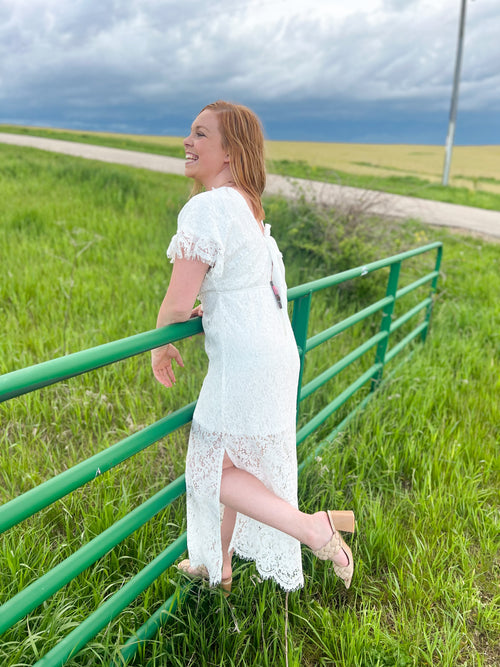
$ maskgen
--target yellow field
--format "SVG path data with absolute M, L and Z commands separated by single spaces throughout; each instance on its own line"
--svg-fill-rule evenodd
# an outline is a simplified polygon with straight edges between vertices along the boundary
M 441 183 L 445 153 L 444 146 L 426 145 L 408 145 L 302 142 L 266 141 L 266 152 L 268 160 L 303 160 L 311 165 L 329 168 L 353 174 L 360 174 L 378 176 L 404 175 L 420 177 L 437 183 Z M 460 186 L 500 193 L 500 146 L 458 146 L 453 149 L 450 177 L 450 185 Z M 84 132 L 88 135 L 112 136 L 171 146 L 182 146 L 182 137 L 116 134 L 97 132 Z M 484 182 L 476 179 L 490 179 L 497 182 Z
M 327 167 L 350 173 L 385 176 L 396 175 L 407 175 L 425 178 L 431 181 L 441 182 L 445 155 L 444 146 L 408 145 L 391 145 L 335 143 L 285 142 L 267 141 L 267 152 L 270 159 L 304 160 L 312 165 Z M 500 192 L 500 146 L 458 146 L 453 149 L 450 177 L 450 184 L 488 190 L 494 192 Z M 476 182 L 478 178 L 495 179 L 497 183 Z

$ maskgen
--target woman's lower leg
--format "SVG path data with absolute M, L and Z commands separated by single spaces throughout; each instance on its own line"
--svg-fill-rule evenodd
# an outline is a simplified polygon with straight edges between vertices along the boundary
M 292 536 L 313 549 L 318 549 L 325 545 L 331 537 L 332 532 L 326 512 L 318 512 L 314 514 L 306 514 L 277 496 L 253 475 L 230 464 L 225 460 L 225 465 L 222 472 L 220 498 L 224 506 L 286 533 Z M 343 564 L 344 555 L 339 553 L 339 565 Z
M 234 529 L 237 512 L 230 507 L 225 506 L 224 509 L 223 519 L 221 525 L 221 540 L 223 561 L 222 572 L 222 579 L 225 580 L 232 576 L 232 560 L 233 550 L 229 549 Z

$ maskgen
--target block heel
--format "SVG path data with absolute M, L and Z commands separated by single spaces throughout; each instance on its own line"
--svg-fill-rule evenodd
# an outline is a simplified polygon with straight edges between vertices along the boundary
M 354 533 L 355 529 L 355 517 L 354 512 L 349 510 L 339 511 L 334 511 L 330 510 L 327 513 L 338 531 Z

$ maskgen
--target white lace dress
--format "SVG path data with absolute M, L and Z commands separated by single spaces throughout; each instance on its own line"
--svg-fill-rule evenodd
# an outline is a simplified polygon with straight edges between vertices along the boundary
M 189 556 L 192 566 L 206 565 L 213 585 L 221 581 L 222 557 L 220 526 L 223 508 L 219 500 L 223 457 L 225 450 L 235 465 L 254 475 L 276 494 L 297 507 L 296 414 L 296 399 L 299 364 L 297 349 L 286 308 L 286 283 L 281 255 L 267 225 L 263 234 L 244 198 L 235 189 L 223 187 L 202 193 L 189 200 L 179 215 L 177 231 L 166 253 L 172 261 L 177 257 L 196 258 L 210 265 L 199 294 L 203 309 L 203 324 L 209 365 L 193 417 L 186 462 L 187 512 L 187 539 Z M 295 590 L 303 585 L 300 543 L 288 535 L 238 513 L 231 546 L 240 557 L 254 560 L 261 578 L 273 578 L 284 590 Z M 280 309 L 270 284 L 271 274 L 284 306 Z

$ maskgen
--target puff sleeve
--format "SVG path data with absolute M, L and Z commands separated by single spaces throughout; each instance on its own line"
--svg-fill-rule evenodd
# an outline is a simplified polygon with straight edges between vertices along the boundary
M 209 265 L 213 276 L 220 276 L 223 269 L 227 233 L 223 208 L 218 204 L 216 191 L 208 191 L 197 195 L 187 202 L 179 214 L 177 231 L 170 243 L 166 255 L 173 262 L 175 258 L 194 259 L 199 260 Z

